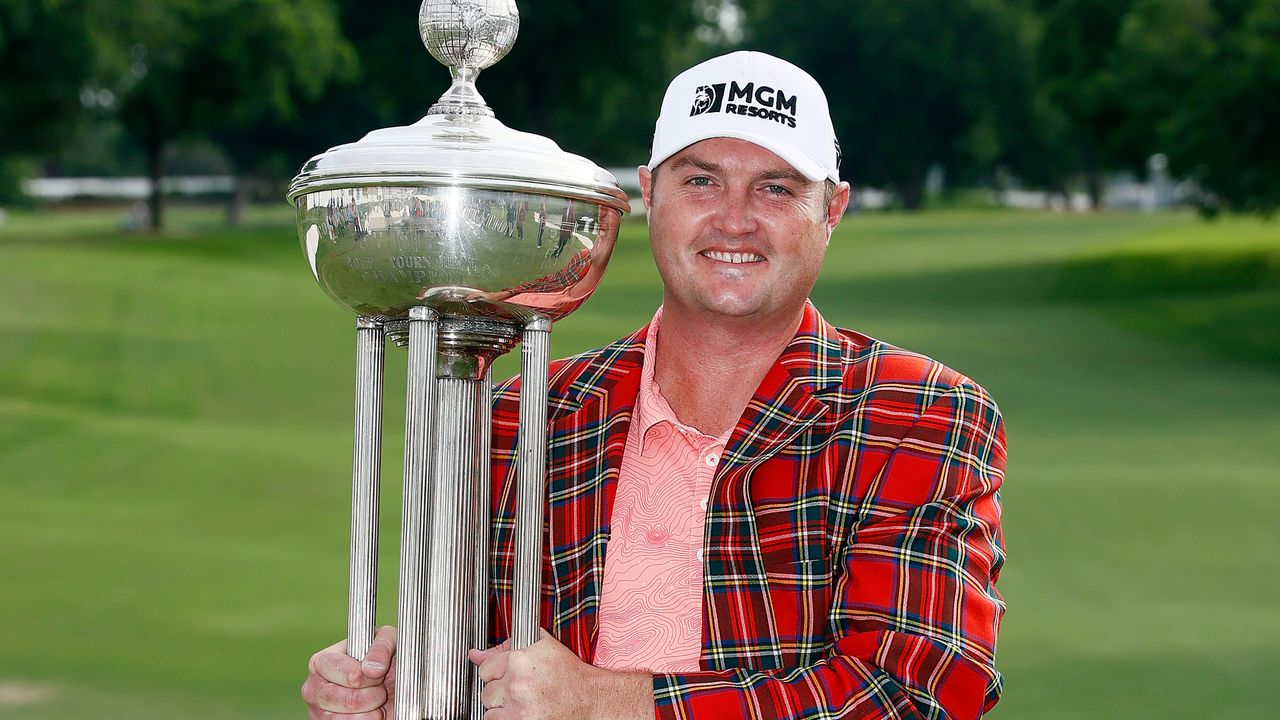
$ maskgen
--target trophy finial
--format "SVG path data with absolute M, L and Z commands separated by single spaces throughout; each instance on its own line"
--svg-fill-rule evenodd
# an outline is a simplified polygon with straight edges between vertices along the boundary
M 476 89 L 475 80 L 479 73 L 503 58 L 514 44 L 519 28 L 519 15 L 514 0 L 423 0 L 419 15 L 419 31 L 425 46 L 435 59 L 449 68 L 453 79 L 452 84 L 428 114 L 443 114 L 494 115 Z

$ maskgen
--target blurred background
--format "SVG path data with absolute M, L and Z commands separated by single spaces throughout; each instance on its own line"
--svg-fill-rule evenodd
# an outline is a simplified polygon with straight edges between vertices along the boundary
M 778 53 L 810 71 L 827 89 L 856 203 L 835 235 L 814 299 L 830 321 L 936 357 L 989 387 L 1007 416 L 1010 451 L 1004 498 L 1009 559 L 999 585 L 1009 605 L 997 656 L 1007 687 L 993 718 L 1275 718 L 1269 685 L 1280 670 L 1280 231 L 1280 10 L 1277 0 L 808 0 L 523 0 L 520 40 L 477 84 L 501 120 L 613 168 L 626 188 L 645 159 L 663 88 L 679 69 L 739 46 Z M 344 634 L 354 346 L 351 319 L 310 281 L 283 190 L 305 158 L 377 128 L 416 122 L 449 83 L 417 38 L 417 0 L 0 0 L 0 618 L 0 718 L 298 718 L 307 657 Z M 645 323 L 662 297 L 641 219 L 631 218 L 598 294 L 552 334 L 557 356 L 605 343 Z M 389 351 L 381 619 L 393 623 L 404 353 Z

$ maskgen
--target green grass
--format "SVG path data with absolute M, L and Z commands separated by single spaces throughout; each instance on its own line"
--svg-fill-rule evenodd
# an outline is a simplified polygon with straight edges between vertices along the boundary
M 302 713 L 297 694 L 308 654 L 344 633 L 353 321 L 315 288 L 284 207 L 255 212 L 243 228 L 227 230 L 216 212 L 181 211 L 163 237 L 119 233 L 114 213 L 12 214 L 0 234 L 0 615 L 0 718 L 293 718 Z M 1008 686 L 995 718 L 1268 718 L 1275 715 L 1267 691 L 1280 659 L 1280 225 L 1233 219 L 1208 225 L 1186 215 L 1057 215 L 992 211 L 851 216 L 834 239 L 815 300 L 830 320 L 935 356 L 991 388 L 1007 415 L 1010 457 L 1004 500 L 1009 561 L 1000 586 L 1010 604 L 998 653 Z M 631 223 L 597 295 L 553 334 L 554 352 L 564 355 L 611 339 L 645 322 L 661 296 L 640 223 Z M 393 615 L 403 353 L 390 351 L 382 617 Z M 515 370 L 509 355 L 497 372 Z

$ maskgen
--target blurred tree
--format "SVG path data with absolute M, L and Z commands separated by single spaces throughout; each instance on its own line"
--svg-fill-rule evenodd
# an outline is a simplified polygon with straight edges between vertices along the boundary
M 1194 179 L 1205 192 L 1204 209 L 1211 213 L 1220 208 L 1271 215 L 1280 207 L 1280 101 L 1280 4 L 1272 0 L 1138 0 L 1122 25 L 1115 65 L 1136 123 L 1152 128 L 1155 136 L 1145 147 L 1150 153 L 1160 149 L 1168 155 L 1173 173 Z
M 297 169 L 299 130 L 314 120 L 314 104 L 329 88 L 357 76 L 354 48 L 343 35 L 337 6 L 329 0 L 294 0 L 287 9 L 282 2 L 245 2 L 232 21 L 250 26 L 233 34 L 234 47 L 222 49 L 237 65 L 230 68 L 229 86 L 223 91 L 236 98 L 217 122 L 210 125 L 209 136 L 227 155 L 237 176 L 237 188 L 229 208 L 229 221 L 238 222 L 254 189 L 268 184 L 269 179 L 290 177 Z M 266 91 L 267 97 L 252 96 Z
M 811 72 L 827 91 L 844 153 L 844 175 L 860 183 L 885 186 L 895 192 L 906 209 L 921 208 L 929 166 L 942 162 L 952 175 L 973 175 L 1007 155 L 1004 128 L 1029 121 L 1031 104 L 1029 21 L 1021 5 L 1000 0 L 861 0 L 853 4 L 837 0 L 816 0 L 799 8 L 790 0 L 743 0 L 749 21 L 750 45 L 789 58 Z
M 144 149 L 152 190 L 149 204 L 152 227 L 158 229 L 163 224 L 163 196 L 160 185 L 165 147 L 180 137 L 200 134 L 240 138 L 239 144 L 229 144 L 233 161 L 247 174 L 259 168 L 253 157 L 269 136 L 248 130 L 296 119 L 298 99 L 318 95 L 349 58 L 349 47 L 340 35 L 334 5 L 328 0 L 151 0 L 110 15 L 111 37 L 116 38 L 115 54 L 103 64 L 119 67 L 120 119 Z
M 1082 172 L 1092 207 L 1101 207 L 1104 170 L 1124 165 L 1139 166 L 1146 159 L 1142 149 L 1151 147 L 1149 128 L 1133 123 L 1129 102 L 1116 71 L 1116 47 L 1121 23 L 1133 4 L 1133 0 L 1035 0 L 1041 23 L 1035 54 L 1042 124 L 1035 140 L 1047 154 L 1044 172 L 1031 174 L 1027 179 L 1053 186 L 1062 185 L 1066 176 Z
M 1060 196 L 1065 203 L 1069 203 L 1073 182 L 1080 173 L 1079 155 L 1073 147 L 1071 122 L 1038 84 L 1034 89 L 1029 107 L 1006 110 L 1001 116 L 1007 121 L 1002 124 L 1001 144 L 1003 148 L 1001 169 L 1013 174 L 1014 178 L 998 177 L 996 185 L 1013 179 L 1025 186 L 1045 189 L 1051 194 Z
M 549 136 L 569 151 L 580 153 L 602 163 L 623 163 L 647 160 L 657 115 L 665 87 L 675 73 L 712 52 L 696 35 L 705 20 L 692 0 L 653 3 L 649 0 L 612 0 L 608 2 L 561 2 L 524 3 L 521 36 L 509 56 L 481 78 L 481 91 L 503 121 L 512 127 Z
M 707 51 L 694 35 L 706 20 L 696 9 L 694 0 L 656 3 L 640 0 L 583 3 L 572 0 L 520 1 L 521 26 L 518 40 L 508 56 L 478 77 L 478 89 L 503 123 L 515 129 L 547 135 L 569 151 L 583 154 L 600 163 L 634 162 L 647 155 L 661 95 L 673 71 Z M 294 145 L 309 149 L 296 162 L 333 144 L 353 141 L 374 128 L 417 122 L 448 87 L 449 75 L 427 52 L 419 38 L 416 20 L 421 0 L 388 0 L 374 4 L 356 0 L 339 0 L 341 30 L 355 48 L 360 71 L 331 87 L 321 101 L 310 105 L 308 126 L 293 136 Z
M 95 93 L 88 85 L 93 73 L 94 44 L 82 3 L 76 0 L 0 0 L 0 161 L 0 201 L 16 199 L 18 157 L 51 150 L 67 139 L 80 123 L 85 109 L 81 93 Z

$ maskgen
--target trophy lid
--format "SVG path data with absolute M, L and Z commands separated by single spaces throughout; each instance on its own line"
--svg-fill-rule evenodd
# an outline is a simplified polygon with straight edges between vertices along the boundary
M 552 139 L 511 129 L 496 119 L 474 86 L 476 75 L 502 58 L 514 43 L 520 23 L 514 0 L 423 0 L 419 16 L 419 30 L 425 45 L 436 59 L 449 67 L 454 82 L 425 117 L 412 125 L 374 130 L 357 142 L 337 146 L 308 160 L 289 188 L 290 201 L 314 191 L 354 187 L 430 185 L 518 191 L 575 198 L 629 212 L 628 200 L 613 175 L 585 158 L 563 151 Z

